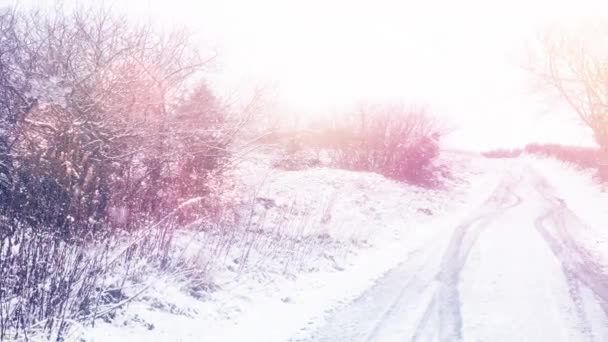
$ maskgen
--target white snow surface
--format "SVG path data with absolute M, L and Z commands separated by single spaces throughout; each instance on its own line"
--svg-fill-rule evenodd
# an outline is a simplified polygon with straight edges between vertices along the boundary
M 327 322 L 298 337 L 296 341 L 521 341 L 608 341 L 608 275 L 602 266 L 605 249 L 592 242 L 603 235 L 600 229 L 592 229 L 574 212 L 584 206 L 579 204 L 570 208 L 570 203 L 577 200 L 592 206 L 603 197 L 596 184 L 562 164 L 524 158 L 505 161 L 501 180 L 483 204 L 469 211 L 467 218 L 454 220 L 441 234 L 419 246 L 410 258 L 391 270 L 354 301 L 336 309 L 327 317 Z M 561 186 L 564 181 L 576 182 L 576 187 Z M 552 174 L 550 180 L 543 172 Z
M 169 276 L 152 279 L 150 289 L 109 322 L 99 321 L 94 328 L 84 328 L 78 335 L 86 341 L 451 341 L 608 341 L 608 295 L 604 280 L 608 279 L 608 227 L 608 195 L 592 180 L 591 175 L 556 161 L 528 157 L 506 160 L 492 160 L 460 153 L 447 153 L 441 158 L 452 166 L 455 178 L 444 190 L 427 190 L 393 181 L 376 174 L 319 168 L 300 171 L 272 171 L 260 163 L 245 164 L 238 175 L 244 182 L 241 192 L 244 201 L 255 200 L 256 209 L 251 216 L 257 230 L 285 238 L 281 247 L 265 242 L 251 245 L 246 266 L 242 262 L 242 250 L 229 251 L 221 264 L 211 269 L 209 283 L 215 288 L 196 298 L 184 290 L 183 283 Z
M 608 273 L 608 186 L 600 184 L 595 179 L 593 170 L 582 170 L 573 165 L 550 158 L 543 158 L 527 156 L 525 160 L 547 179 L 554 189 L 555 195 L 567 201 L 568 206 L 576 216 L 584 222 L 583 229 L 578 230 L 572 237 L 579 244 L 584 245 L 591 254 L 595 262 L 601 265 L 606 273 Z
M 484 200 L 500 178 L 500 162 L 489 162 L 459 153 L 445 153 L 441 160 L 451 165 L 454 178 L 443 190 L 428 190 L 387 179 L 377 174 L 320 168 L 300 171 L 275 171 L 257 163 L 244 165 L 239 176 L 244 179 L 248 189 L 253 189 L 260 205 L 270 203 L 271 208 L 263 212 L 263 228 L 302 239 L 318 239 L 320 243 L 306 244 L 300 251 L 297 244 L 288 245 L 284 251 L 265 252 L 262 247 L 250 251 L 248 265 L 238 272 L 237 255 L 228 255 L 223 266 L 212 269 L 211 281 L 218 288 L 198 300 L 185 292 L 181 283 L 168 277 L 149 280 L 151 288 L 139 299 L 134 301 L 111 322 L 98 321 L 94 328 L 86 328 L 74 335 L 87 341 L 285 341 L 307 332 L 306 327 L 321 324 L 327 312 L 340 303 L 347 303 L 361 294 L 386 272 L 405 260 L 419 246 L 432 239 Z M 245 201 L 252 197 L 243 194 Z M 296 266 L 285 266 L 288 261 Z

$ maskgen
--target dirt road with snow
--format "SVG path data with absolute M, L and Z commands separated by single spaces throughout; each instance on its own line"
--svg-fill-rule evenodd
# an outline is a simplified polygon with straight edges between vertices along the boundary
M 568 199 L 561 199 L 541 174 L 523 164 L 510 171 L 484 204 L 470 214 L 468 219 L 441 234 L 437 238 L 414 251 L 406 261 L 388 272 L 356 300 L 345 304 L 329 313 L 324 324 L 314 329 L 307 338 L 297 341 L 486 341 L 490 342 L 511 341 L 608 341 L 608 277 L 594 261 L 586 247 L 576 243 L 576 231 L 588 229 L 584 221 L 568 208 Z

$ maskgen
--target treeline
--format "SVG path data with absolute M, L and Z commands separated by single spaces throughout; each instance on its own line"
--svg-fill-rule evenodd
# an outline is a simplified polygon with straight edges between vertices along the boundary
M 598 170 L 598 174 L 603 180 L 608 180 L 608 176 L 602 173 L 608 163 L 606 156 L 602 154 L 600 148 L 573 146 L 569 146 L 557 144 L 548 144 L 532 143 L 527 145 L 523 149 L 519 148 L 511 149 L 500 149 L 488 151 L 483 153 L 484 156 L 490 158 L 515 158 L 524 153 L 554 158 L 562 161 L 567 162 L 582 168 Z
M 602 164 L 601 151 L 599 148 L 567 146 L 556 144 L 528 144 L 525 149 L 526 153 L 541 155 L 551 157 L 568 162 L 583 168 L 599 169 Z

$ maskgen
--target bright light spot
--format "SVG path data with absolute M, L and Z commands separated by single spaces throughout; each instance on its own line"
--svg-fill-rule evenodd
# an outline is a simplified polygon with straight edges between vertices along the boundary
M 243 86 L 263 85 L 272 90 L 283 110 L 308 116 L 325 115 L 333 108 L 341 108 L 362 102 L 400 101 L 427 104 L 431 110 L 460 128 L 453 136 L 454 144 L 474 148 L 481 144 L 498 145 L 517 145 L 536 139 L 540 132 L 551 140 L 561 139 L 565 142 L 580 143 L 586 134 L 568 121 L 547 131 L 538 129 L 547 113 L 541 99 L 533 96 L 529 76 L 522 68 L 526 62 L 526 46 L 546 25 L 569 22 L 586 16 L 608 14 L 608 1 L 592 0 L 585 1 L 547 0 L 484 1 L 480 0 L 450 1 L 376 1 L 318 0 L 304 1 L 260 0 L 194 1 L 180 0 L 164 1 L 138 0 L 121 4 L 131 13 L 144 13 L 169 23 L 194 27 L 207 33 L 206 41 L 219 49 L 218 73 L 213 77 L 221 89 L 228 91 Z M 551 121 L 558 122 L 568 116 L 559 114 Z

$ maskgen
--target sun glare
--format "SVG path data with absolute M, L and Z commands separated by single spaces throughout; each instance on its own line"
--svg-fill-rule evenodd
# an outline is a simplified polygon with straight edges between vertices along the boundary
M 254 2 L 230 0 L 225 2 L 191 2 L 171 3 L 177 20 L 208 28 L 224 56 L 220 78 L 222 83 L 229 86 L 245 80 L 275 88 L 282 107 L 298 115 L 314 116 L 327 114 L 329 108 L 340 108 L 362 102 L 400 101 L 430 105 L 438 115 L 451 121 L 464 122 L 475 140 L 483 135 L 482 127 L 527 122 L 533 131 L 541 110 L 527 94 L 530 86 L 526 73 L 521 70 L 526 45 L 547 25 L 562 24 L 591 15 L 608 13 L 608 4 L 602 1 L 479 1 L 321 1 L 291 2 L 268 0 Z M 528 137 L 503 136 L 500 140 L 520 141 Z M 557 132 L 574 139 L 578 133 Z M 168 8 L 150 1 L 150 8 Z
M 522 67 L 526 62 L 527 46 L 548 26 L 564 26 L 591 16 L 608 16 L 608 2 L 599 0 L 567 1 L 536 0 L 494 1 L 471 0 L 459 1 L 407 1 L 385 0 L 376 1 L 316 0 L 302 2 L 273 0 L 245 1 L 134 0 L 112 4 L 130 15 L 153 19 L 156 23 L 171 26 L 186 26 L 199 34 L 201 44 L 217 51 L 216 70 L 209 76 L 220 93 L 231 94 L 238 88 L 262 87 L 275 97 L 276 106 L 285 116 L 318 117 L 364 102 L 400 102 L 427 105 L 438 116 L 461 128 L 454 139 L 469 147 L 474 147 L 474 141 L 485 138 L 501 143 L 517 144 L 527 140 L 531 134 L 546 134 L 548 139 L 563 138 L 579 143 L 585 142 L 580 132 L 569 125 L 549 133 L 535 128 L 544 126 L 546 106 L 531 96 L 531 82 L 528 74 Z M 506 126 L 529 128 L 499 135 L 487 136 L 488 127 L 497 128 Z

